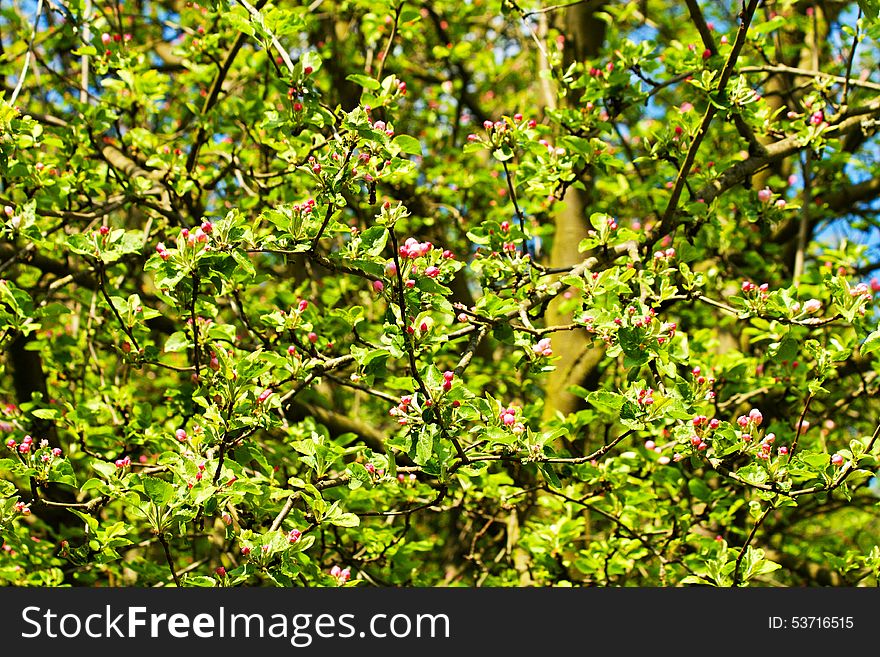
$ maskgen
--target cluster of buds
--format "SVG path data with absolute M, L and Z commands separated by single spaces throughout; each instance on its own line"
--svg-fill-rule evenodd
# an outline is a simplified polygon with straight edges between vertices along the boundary
M 131 459 L 128 455 L 123 458 L 118 459 L 113 463 L 117 469 L 120 469 L 131 466 Z
M 671 459 L 667 456 L 663 454 L 663 449 L 652 440 L 648 439 L 644 444 L 645 449 L 653 452 L 659 455 L 658 462 L 661 465 L 666 465 L 670 463 Z
M 742 415 L 737 418 L 737 423 L 741 429 L 746 430 L 753 431 L 763 423 L 763 416 L 760 410 L 754 408 L 746 415 Z M 747 442 L 751 439 L 743 437 Z
M 748 280 L 744 280 L 741 285 L 741 289 L 744 294 L 754 294 L 765 301 L 768 295 L 769 285 L 765 283 L 758 285 Z
M 8 439 L 6 443 L 6 447 L 23 455 L 27 455 L 36 449 L 33 444 L 33 438 L 29 435 L 25 435 L 19 445 L 13 438 Z
M 853 287 L 849 289 L 849 293 L 851 297 L 855 298 L 860 297 L 864 297 L 869 299 L 873 297 L 871 289 L 868 284 L 864 283 L 860 283 Z
M 531 347 L 534 354 L 540 357 L 550 357 L 553 353 L 551 345 L 551 338 L 541 338 L 536 344 Z
M 741 290 L 749 306 L 753 311 L 758 312 L 763 310 L 769 295 L 769 285 L 765 283 L 758 285 L 749 280 L 744 280 L 741 284 Z
M 9 438 L 6 442 L 6 447 L 10 450 L 19 454 L 21 458 L 33 459 L 35 463 L 39 455 L 38 461 L 44 464 L 49 464 L 55 459 L 60 458 L 62 454 L 62 450 L 56 447 L 49 450 L 49 444 L 48 440 L 44 439 L 40 441 L 39 445 L 36 445 L 32 436 L 26 434 L 18 444 L 14 438 Z
M 394 135 L 394 129 L 383 121 L 379 120 L 372 123 L 372 128 L 378 131 L 383 132 L 386 136 L 390 137 Z
M 400 484 L 408 484 L 412 485 L 417 481 L 417 477 L 415 473 L 411 473 L 408 477 L 402 473 L 398 473 L 397 479 Z
M 351 577 L 351 573 L 349 568 L 341 568 L 337 565 L 334 565 L 330 570 L 330 575 L 336 580 L 338 585 L 341 586 L 345 584 Z
M 675 257 L 676 253 L 675 249 L 670 247 L 664 250 L 659 250 L 654 252 L 653 257 L 654 261 L 658 263 L 663 263 L 667 262 Z
M 300 237 L 303 224 L 305 219 L 313 213 L 315 209 L 316 203 L 312 197 L 301 203 L 296 203 L 289 207 L 289 211 L 291 216 L 291 231 L 295 237 Z
M 410 237 L 400 246 L 399 251 L 400 256 L 404 258 L 413 259 L 427 255 L 434 246 L 429 242 L 420 242 L 414 238 Z
M 400 402 L 396 407 L 392 407 L 389 411 L 389 415 L 398 418 L 398 424 L 403 425 L 408 424 L 409 420 L 408 416 L 411 410 L 411 407 L 413 403 L 413 399 L 412 395 L 404 395 L 400 398 Z
M 610 61 L 605 64 L 604 69 L 590 66 L 589 73 L 591 77 L 604 77 L 606 72 L 611 73 L 614 69 L 614 63 Z
M 772 449 L 776 439 L 776 435 L 771 432 L 765 435 L 758 445 L 758 450 L 756 454 L 756 458 L 767 461 L 771 458 Z M 782 457 L 788 453 L 788 448 L 783 446 L 779 448 L 779 453 Z
M 292 204 L 291 209 L 294 214 L 305 215 L 311 214 L 315 208 L 316 202 L 313 198 L 309 198 L 301 204 Z
M 522 434 L 525 430 L 525 425 L 518 418 L 519 409 L 514 406 L 509 406 L 511 407 L 502 408 L 499 413 L 499 418 L 503 426 L 508 427 L 514 434 Z
M 444 382 L 443 380 L 442 388 L 444 392 L 448 392 L 452 387 L 452 382 L 454 378 L 454 371 L 444 371 L 443 376 Z
M 178 248 L 183 248 L 187 246 L 193 247 L 199 244 L 203 244 L 207 242 L 213 229 L 213 223 L 206 221 L 191 231 L 186 228 L 181 229 L 179 236 L 177 240 Z
M 120 42 L 129 42 L 132 38 L 132 33 L 116 34 L 102 33 L 101 38 L 102 44 L 106 46 L 113 42 L 119 43 Z
M 652 388 L 640 388 L 636 390 L 636 403 L 640 406 L 649 406 L 653 405 L 655 401 L 653 397 L 654 391 Z
M 694 383 L 696 384 L 695 397 L 701 395 L 705 401 L 712 401 L 715 397 L 715 392 L 711 389 L 715 383 L 715 378 L 704 376 L 700 367 L 696 365 L 691 371 L 694 378 Z
M 709 434 L 718 429 L 720 425 L 720 421 L 715 418 L 710 419 L 704 415 L 696 415 L 691 421 L 694 433 L 690 439 L 692 446 L 699 451 L 705 451 L 708 447 L 707 439 L 710 438 Z
M 18 229 L 19 225 L 20 227 L 21 217 L 15 214 L 15 209 L 11 206 L 7 205 L 3 208 L 5 216 L 9 219 L 10 224 L 13 229 Z
M 32 512 L 29 507 L 25 502 L 19 501 L 14 506 L 15 511 L 23 515 L 28 515 Z
M 123 42 L 128 43 L 133 37 L 132 33 L 117 34 L 102 33 L 100 39 L 103 46 L 105 47 L 104 56 L 109 56 L 113 53 L 109 48 L 110 44 Z
M 167 248 L 164 242 L 159 242 L 156 247 L 156 251 L 162 260 L 166 260 L 170 257 L 170 253 Z

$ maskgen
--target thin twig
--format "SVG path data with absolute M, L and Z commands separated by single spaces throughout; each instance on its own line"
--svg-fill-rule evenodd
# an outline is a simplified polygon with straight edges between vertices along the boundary
M 751 531 L 743 545 L 737 557 L 735 564 L 732 586 L 736 588 L 739 584 L 741 563 L 747 550 L 757 531 L 770 513 L 775 507 L 771 504 L 756 521 Z
M 560 4 L 547 7 L 522 13 L 522 18 L 527 18 L 533 15 L 543 14 L 561 9 L 565 9 L 582 4 L 589 0 L 574 0 L 573 2 L 565 4 Z
M 111 299 L 106 289 L 106 278 L 103 263 L 99 262 L 96 267 L 99 275 L 99 288 L 103 297 L 110 307 L 112 312 L 118 321 L 123 331 L 131 340 L 135 350 L 139 352 L 140 348 L 136 339 L 130 328 L 126 325 Z
M 853 41 L 848 57 L 846 71 L 842 93 L 842 106 L 846 106 L 847 102 L 849 87 L 851 73 L 855 54 L 859 40 L 859 22 L 862 16 L 862 11 L 861 6 L 859 6 L 856 20 Z
M 789 460 L 794 457 L 798 444 L 798 440 L 802 432 L 804 432 L 803 427 L 804 420 L 813 397 L 811 392 L 807 397 L 803 410 L 799 418 L 796 428 L 796 434 L 789 451 Z
M 169 545 L 163 533 L 159 533 L 158 537 L 164 551 L 168 565 L 172 575 L 174 582 L 177 587 L 181 586 L 180 579 L 174 567 L 173 559 L 171 554 Z
M 658 230 L 652 237 L 653 242 L 670 232 L 677 207 L 689 173 L 694 162 L 701 143 L 707 134 L 709 125 L 718 110 L 715 104 L 709 103 L 700 125 L 693 139 L 678 173 L 665 211 Z M 717 94 L 724 94 L 728 81 L 732 75 L 735 64 L 744 45 L 750 23 L 760 0 L 750 0 L 749 4 L 741 14 L 741 23 L 736 35 L 735 40 L 718 80 Z
M 389 56 L 398 28 L 399 19 L 405 2 L 401 1 L 397 6 L 394 13 L 394 17 L 391 29 L 386 46 L 383 52 L 377 67 L 376 78 L 380 83 L 386 61 Z
M 34 20 L 33 29 L 25 55 L 25 59 L 22 70 L 15 88 L 9 100 L 9 105 L 13 107 L 26 79 L 30 63 L 33 48 L 36 37 L 39 20 L 42 13 L 43 0 L 38 0 Z
M 793 287 L 797 287 L 800 279 L 804 272 L 805 258 L 810 222 L 810 213 L 812 189 L 810 167 L 812 159 L 811 152 L 807 151 L 801 164 L 803 180 L 801 208 L 799 215 L 799 223 L 792 280 Z

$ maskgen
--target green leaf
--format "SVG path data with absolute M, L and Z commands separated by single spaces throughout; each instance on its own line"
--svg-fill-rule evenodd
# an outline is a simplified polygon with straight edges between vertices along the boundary
M 624 396 L 618 393 L 603 390 L 591 392 L 587 396 L 586 401 L 598 410 L 607 412 L 613 414 L 619 412 L 625 400 Z
M 866 355 L 875 351 L 880 347 L 880 329 L 878 329 L 869 334 L 860 347 L 860 352 L 862 355 Z
M 341 527 L 354 527 L 359 526 L 360 522 L 359 517 L 353 513 L 338 513 L 327 519 L 329 520 L 330 524 Z
M 866 17 L 872 20 L 877 19 L 880 14 L 880 0 L 857 0 L 859 6 Z
M 49 481 L 64 484 L 75 487 L 77 483 L 74 471 L 70 462 L 66 459 L 62 459 L 54 462 L 48 474 Z
M 422 150 L 420 142 L 415 138 L 411 136 L 402 134 L 395 137 L 392 143 L 400 148 L 402 152 L 413 155 L 422 155 Z
M 702 479 L 697 478 L 693 478 L 688 481 L 688 488 L 691 494 L 697 499 L 701 501 L 708 501 L 711 495 L 711 490 Z
M 414 459 L 418 465 L 424 465 L 430 460 L 433 455 L 433 435 L 431 431 L 423 430 L 418 437 L 416 444 L 416 455 Z
M 185 350 L 191 346 L 191 342 L 185 333 L 181 331 L 176 331 L 167 340 L 165 344 L 165 352 L 171 353 L 172 352 L 179 352 Z
M 174 497 L 174 487 L 169 483 L 161 479 L 154 477 L 144 477 L 142 480 L 144 490 L 148 497 L 158 506 L 166 506 Z
M 360 74 L 351 74 L 346 77 L 346 80 L 353 82 L 370 91 L 375 91 L 380 89 L 380 82 L 368 76 Z

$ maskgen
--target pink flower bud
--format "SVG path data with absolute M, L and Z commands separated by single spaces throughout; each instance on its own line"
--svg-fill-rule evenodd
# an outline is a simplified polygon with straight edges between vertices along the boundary
M 308 307 L 309 304 L 307 300 L 300 300 L 297 308 L 300 313 L 304 312 Z
M 835 453 L 831 458 L 831 463 L 836 466 L 841 466 L 844 462 L 844 458 L 840 453 Z
M 822 124 L 824 120 L 824 115 L 822 111 L 815 111 L 810 117 L 810 124 L 814 126 L 818 126 Z
M 112 39 L 111 35 L 107 33 L 103 33 L 101 36 L 101 40 L 102 44 L 106 46 L 107 45 L 112 41 Z
M 820 301 L 816 299 L 810 299 L 803 303 L 803 310 L 808 313 L 811 314 L 818 312 L 821 309 L 822 305 Z
M 384 284 L 382 281 L 378 280 L 374 280 L 372 283 L 372 287 L 375 293 L 381 293 L 384 289 Z
M 182 442 L 186 440 L 187 438 L 187 433 L 185 430 L 181 428 L 182 429 L 177 429 L 175 433 L 177 439 Z
M 440 273 L 440 269 L 434 265 L 427 267 L 424 274 L 430 278 L 436 278 Z
M 759 200 L 763 203 L 767 203 L 772 197 L 772 191 L 767 187 L 759 190 L 757 195 Z
M 272 395 L 273 393 L 272 389 L 268 388 L 259 394 L 258 398 L 258 402 L 261 403 L 265 401 L 268 397 Z
M 763 416 L 761 412 L 757 409 L 752 408 L 749 413 L 749 419 L 757 425 L 761 424 L 763 420 Z

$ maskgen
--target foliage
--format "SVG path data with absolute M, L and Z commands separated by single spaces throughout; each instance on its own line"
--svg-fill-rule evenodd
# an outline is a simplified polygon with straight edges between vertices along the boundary
M 327 0 L 315 2 L 43 0 L 0 5 L 5 93 L 0 105 L 0 322 L 3 456 L 0 460 L 0 584 L 30 586 L 183 586 L 852 585 L 879 581 L 877 453 L 880 343 L 875 305 L 878 166 L 877 6 L 875 2 L 616 2 L 542 6 L 531 0 Z

